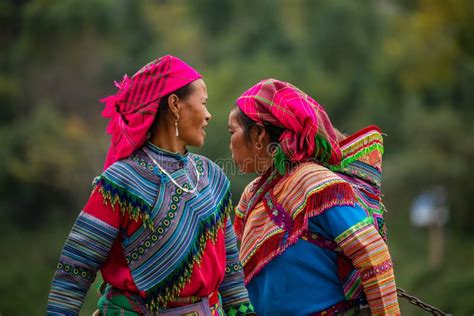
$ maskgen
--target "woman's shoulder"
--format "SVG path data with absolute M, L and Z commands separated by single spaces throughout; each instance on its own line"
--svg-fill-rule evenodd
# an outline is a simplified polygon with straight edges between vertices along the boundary
M 196 166 L 200 172 L 205 171 L 210 176 L 215 176 L 225 178 L 227 182 L 229 180 L 228 179 L 223 169 L 223 166 L 221 166 L 207 157 L 200 155 L 201 154 L 190 153 L 190 158 L 195 162 Z
M 256 186 L 259 181 L 261 177 L 257 177 L 257 178 L 253 180 L 245 187 L 239 200 L 239 202 L 236 208 L 235 207 L 235 212 L 236 218 L 243 218 L 245 213 L 250 199 L 257 188 L 256 187 Z
M 147 226 L 152 225 L 149 216 L 142 217 L 145 214 L 151 214 L 151 210 L 157 194 L 157 187 L 150 185 L 149 180 L 155 181 L 150 176 L 151 172 L 146 169 L 148 165 L 141 165 L 140 161 L 134 160 L 130 157 L 116 162 L 111 165 L 93 180 L 93 190 L 101 193 L 104 204 L 117 205 L 123 214 L 129 213 L 130 218 L 135 220 L 140 217 Z
M 344 181 L 339 175 L 327 168 L 315 162 L 306 162 L 300 164 L 288 174 L 287 179 L 289 181 L 301 182 L 302 181 L 324 181 L 333 180 Z
M 142 176 L 146 174 L 145 172 L 150 173 L 153 169 L 153 165 L 143 157 L 137 155 L 133 155 L 129 157 L 115 162 L 102 172 L 101 176 L 109 178 L 121 178 L 138 177 Z
M 134 154 L 129 157 L 115 162 L 111 165 L 98 176 L 94 179 L 94 186 L 99 185 L 104 186 L 112 190 L 123 190 L 131 192 L 147 200 L 152 198 L 152 195 L 155 193 L 150 184 L 159 182 L 160 178 L 153 173 L 154 166 L 146 158 L 139 155 Z
M 193 159 L 195 163 L 196 162 L 200 161 L 212 168 L 218 168 L 218 165 L 210 159 L 208 157 L 195 153 L 193 153 L 189 152 L 189 158 Z
M 253 193 L 257 188 L 256 187 L 259 182 L 261 178 L 261 175 L 253 180 L 244 188 L 243 195 L 249 195 Z
M 294 218 L 304 210 L 306 205 L 311 205 L 304 214 L 309 217 L 320 214 L 332 206 L 343 205 L 352 205 L 357 202 L 351 185 L 337 174 L 325 167 L 313 162 L 307 162 L 301 164 L 290 172 L 282 183 L 275 191 L 284 209 L 290 210 Z
M 277 184 L 275 191 L 280 194 L 287 195 L 291 192 L 290 196 L 301 196 L 303 201 L 316 192 L 319 192 L 333 186 L 342 186 L 346 187 L 350 185 L 337 174 L 325 167 L 320 165 L 315 162 L 306 162 L 300 164 L 291 171 L 290 173 L 285 176 L 281 182 Z
M 242 210 L 247 207 L 246 206 L 249 200 L 253 194 L 257 189 L 256 185 L 257 185 L 261 177 L 257 177 L 257 178 L 253 180 L 247 185 L 246 186 L 243 191 L 239 201 L 239 205 L 242 209 Z

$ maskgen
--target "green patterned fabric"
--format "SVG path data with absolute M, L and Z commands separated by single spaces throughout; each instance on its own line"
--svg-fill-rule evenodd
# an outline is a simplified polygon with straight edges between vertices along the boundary
M 228 316 L 233 316 L 248 315 L 254 313 L 254 308 L 252 304 L 250 303 L 246 303 L 244 304 L 240 304 L 237 309 L 237 307 L 233 307 L 228 310 L 227 313 Z
M 140 304 L 144 305 L 140 297 L 136 294 L 132 294 L 117 290 L 110 286 L 106 286 L 105 290 L 103 294 L 99 299 L 98 304 L 98 308 L 101 316 L 134 316 L 143 315 L 143 311 L 139 308 Z

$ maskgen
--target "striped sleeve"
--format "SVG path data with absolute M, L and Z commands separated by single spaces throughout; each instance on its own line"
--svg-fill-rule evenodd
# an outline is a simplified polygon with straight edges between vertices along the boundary
M 117 227 L 85 211 L 81 211 L 73 226 L 62 250 L 53 279 L 48 299 L 47 312 L 48 315 L 78 315 L 81 309 L 86 294 L 90 286 L 95 279 L 96 273 L 106 259 L 108 254 L 119 231 Z M 93 209 L 103 208 L 102 214 L 115 214 L 110 205 L 105 205 L 101 202 Z M 99 191 L 95 189 L 85 209 L 91 208 L 91 201 L 102 201 Z
M 219 291 L 222 297 L 223 307 L 226 312 L 226 315 L 241 315 L 254 314 L 254 309 L 249 300 L 248 293 L 243 280 L 243 269 L 238 256 L 237 242 L 230 218 L 228 218 L 225 233 L 226 255 L 226 266 L 224 279 L 219 289 Z
M 352 226 L 335 238 L 335 240 L 346 256 L 351 259 L 354 266 L 360 272 L 365 294 L 369 304 L 372 315 L 399 315 L 400 313 L 397 297 L 397 289 L 396 287 L 393 266 L 388 248 L 384 241 L 373 225 L 365 221 L 363 221 Z

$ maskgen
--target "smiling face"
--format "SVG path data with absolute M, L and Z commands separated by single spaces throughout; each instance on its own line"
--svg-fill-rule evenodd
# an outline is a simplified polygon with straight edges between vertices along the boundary
M 178 141 L 185 145 L 200 147 L 204 144 L 206 133 L 204 130 L 212 116 L 207 109 L 207 101 L 208 97 L 206 85 L 202 79 L 199 79 L 191 83 L 192 92 L 185 97 L 179 100 L 179 117 L 178 126 L 179 132 Z

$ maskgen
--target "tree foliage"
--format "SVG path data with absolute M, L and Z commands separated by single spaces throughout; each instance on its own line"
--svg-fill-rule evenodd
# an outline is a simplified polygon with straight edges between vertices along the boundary
M 450 242 L 458 251 L 451 251 L 445 261 L 454 265 L 474 237 L 470 209 L 474 202 L 473 172 L 470 163 L 474 160 L 473 93 L 474 69 L 474 2 L 467 0 L 314 1 L 310 0 L 182 0 L 178 1 L 86 0 L 46 1 L 40 0 L 0 1 L 0 138 L 2 142 L 0 168 L 0 215 L 3 226 L 30 236 L 48 229 L 52 218 L 63 218 L 68 224 L 63 227 L 64 236 L 89 193 L 91 179 L 101 171 L 108 139 L 104 132 L 106 122 L 100 116 L 102 107 L 98 99 L 116 91 L 112 83 L 126 73 L 130 75 L 148 61 L 165 54 L 175 54 L 194 66 L 204 75 L 209 91 L 209 108 L 213 115 L 205 147 L 195 150 L 215 160 L 229 159 L 227 128 L 227 116 L 237 96 L 251 85 L 264 78 L 272 77 L 294 83 L 324 105 L 336 126 L 348 134 L 369 124 L 379 125 L 387 135 L 384 178 L 390 240 L 399 271 L 399 282 L 431 298 L 453 313 L 473 313 L 473 303 L 455 290 L 459 287 L 472 292 L 473 270 L 467 272 L 467 279 L 453 276 L 457 269 L 447 267 L 439 271 L 425 271 L 419 232 L 413 231 L 408 222 L 408 212 L 412 199 L 424 189 L 439 185 L 447 187 L 451 214 L 448 225 Z M 229 164 L 225 164 L 236 200 L 251 177 L 241 175 Z M 41 284 L 40 296 L 26 314 L 43 314 L 36 307 L 44 305 L 49 284 Z M 446 290 L 442 297 L 422 287 L 432 275 L 439 276 L 438 286 Z M 16 314 L 18 301 L 0 298 L 0 313 Z M 1 275 L 0 283 L 15 287 L 9 277 L 24 277 L 20 269 L 12 275 Z M 53 270 L 56 257 L 48 254 L 46 260 Z M 406 243 L 406 236 L 413 236 L 414 242 Z M 413 278 L 409 266 L 419 273 Z M 58 247 L 44 253 L 59 253 Z

